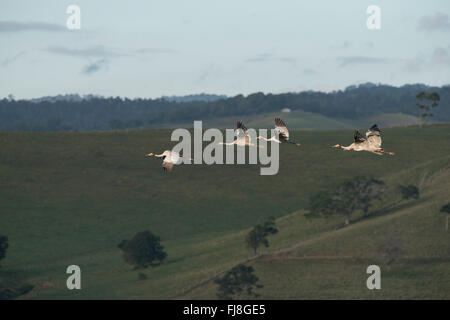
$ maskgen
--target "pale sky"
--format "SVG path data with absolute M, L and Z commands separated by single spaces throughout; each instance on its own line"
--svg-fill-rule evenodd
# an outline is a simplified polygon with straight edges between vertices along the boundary
M 231 95 L 259 92 L 272 93 L 309 90 L 328 91 L 342 89 L 349 85 L 370 81 L 398 86 L 407 83 L 423 83 L 431 85 L 450 84 L 450 0 L 414 1 L 345 0 L 341 1 L 259 0 L 172 0 L 118 1 L 96 0 L 0 0 L 0 99 L 12 93 L 16 98 L 30 98 L 51 95 L 73 93 L 128 97 L 156 98 L 165 95 L 184 95 L 204 92 Z M 369 30 L 366 25 L 367 16 L 366 10 L 369 5 L 378 5 L 381 10 L 381 30 Z M 81 30 L 67 30 L 67 7 L 72 4 L 78 5 L 81 10 Z

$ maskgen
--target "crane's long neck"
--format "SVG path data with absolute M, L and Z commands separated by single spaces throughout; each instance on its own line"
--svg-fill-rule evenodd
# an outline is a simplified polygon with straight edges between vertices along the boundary
M 224 142 L 220 142 L 219 144 L 224 145 L 232 145 L 236 144 L 236 141 L 235 141 L 228 143 Z
M 275 136 L 272 136 L 272 137 L 268 139 L 262 136 L 258 136 L 258 139 L 264 140 L 268 142 L 272 142 L 281 143 Z
M 161 158 L 162 157 L 167 156 L 164 154 L 163 153 L 158 155 L 158 154 L 151 153 L 149 154 L 148 155 L 148 156 L 152 156 Z
M 332 147 L 339 148 L 346 150 L 350 150 L 351 146 L 352 147 L 351 145 L 346 147 L 347 146 L 343 146 L 339 144 L 337 144 Z

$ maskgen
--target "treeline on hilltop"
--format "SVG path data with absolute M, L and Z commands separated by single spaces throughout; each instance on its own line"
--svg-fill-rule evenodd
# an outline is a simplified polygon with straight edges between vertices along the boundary
M 435 121 L 450 122 L 450 86 L 432 87 L 418 84 L 395 87 L 384 85 L 365 84 L 358 86 L 351 86 L 342 91 L 334 91 L 330 93 L 308 91 L 297 93 L 272 94 L 256 93 L 245 96 L 241 95 L 210 101 L 190 101 L 181 103 L 165 99 L 131 99 L 115 97 L 108 98 L 92 96 L 88 99 L 64 100 L 42 100 L 38 101 L 6 99 L 0 100 L 0 130 L 21 131 L 59 131 L 112 130 L 132 128 L 140 128 L 163 127 L 170 124 L 184 123 L 218 117 L 251 115 L 279 111 L 284 108 L 317 113 L 331 118 L 356 119 L 372 116 L 383 113 L 402 113 L 418 116 L 417 100 L 416 96 L 422 91 L 436 91 L 440 97 L 440 104 L 433 112 Z

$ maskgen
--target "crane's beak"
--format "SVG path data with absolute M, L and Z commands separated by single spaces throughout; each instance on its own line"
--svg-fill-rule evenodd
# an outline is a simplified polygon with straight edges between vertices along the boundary
M 154 156 L 154 153 L 150 153 L 145 156 L 147 156 L 152 157 L 150 156 Z

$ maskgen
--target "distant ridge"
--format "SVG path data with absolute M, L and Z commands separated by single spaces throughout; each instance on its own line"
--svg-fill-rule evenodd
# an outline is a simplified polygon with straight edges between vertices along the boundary
M 47 102 L 62 102 L 60 101 L 75 102 L 88 101 L 92 99 L 106 99 L 108 98 L 100 95 L 90 94 L 83 95 L 77 94 L 62 94 L 54 96 L 46 96 L 35 98 L 28 99 L 28 101 L 36 103 Z M 226 99 L 229 97 L 225 95 L 209 94 L 202 93 L 200 94 L 195 94 L 180 96 L 163 96 L 153 100 L 164 100 L 170 102 L 182 103 L 189 102 L 211 102 L 216 101 L 222 99 Z
M 211 94 L 200 93 L 202 94 L 194 94 L 182 96 L 162 96 L 161 99 L 164 100 L 171 102 L 183 103 L 186 102 L 210 102 L 222 99 L 226 99 L 229 98 L 225 95 L 221 95 Z
M 188 102 L 211 102 L 223 99 L 233 98 L 233 96 L 214 94 L 198 93 L 200 94 L 178 95 L 174 95 L 168 96 L 164 95 L 159 98 L 150 99 L 142 98 L 137 98 L 141 100 L 164 100 L 164 101 L 181 103 Z M 341 90 L 335 90 L 331 92 L 343 92 L 358 89 L 368 89 L 380 87 L 389 88 L 405 89 L 428 90 L 434 88 L 449 88 L 450 84 L 446 84 L 441 86 L 432 86 L 421 83 L 407 84 L 400 86 L 395 86 L 387 84 L 379 83 L 366 82 L 364 83 L 350 85 Z M 61 94 L 53 96 L 46 96 L 28 99 L 16 99 L 19 100 L 24 100 L 37 103 L 42 102 L 71 101 L 75 102 L 94 99 L 104 99 L 115 98 L 113 97 L 108 97 L 96 94 L 89 94 L 81 95 L 76 93 L 74 94 Z M 326 93 L 319 90 L 312 90 L 310 89 L 301 91 L 281 93 L 279 94 L 303 94 L 307 93 L 311 94 L 316 93 Z M 252 93 L 245 96 L 250 96 L 256 93 Z M 244 96 L 239 94 L 235 96 Z
M 73 94 L 63 94 L 65 95 L 47 96 L 42 97 L 38 98 L 33 98 L 28 100 L 35 103 L 46 102 L 58 102 L 63 101 L 74 102 L 78 102 L 86 100 L 90 100 L 94 98 L 103 98 L 102 96 L 98 95 L 89 94 L 85 95 Z
M 421 84 L 409 84 L 398 87 L 382 84 L 364 83 L 333 92 L 307 91 L 276 94 L 257 92 L 245 96 L 241 94 L 232 97 L 205 93 L 182 96 L 161 97 L 156 99 L 144 98 L 105 97 L 93 95 L 68 94 L 29 100 L 15 100 L 12 96 L 0 100 L 0 130 L 13 131 L 84 131 L 160 128 L 186 127 L 196 120 L 202 120 L 213 125 L 227 127 L 238 118 L 258 121 L 260 125 L 267 125 L 267 118 L 279 113 L 284 109 L 291 110 L 289 117 L 285 112 L 282 116 L 298 124 L 298 128 L 315 129 L 323 128 L 329 126 L 343 128 L 350 126 L 366 124 L 365 120 L 378 119 L 388 126 L 409 125 L 416 123 L 418 112 L 416 96 L 423 91 L 437 92 L 440 96 L 439 106 L 433 110 L 432 122 L 450 122 L 450 86 L 434 87 Z

